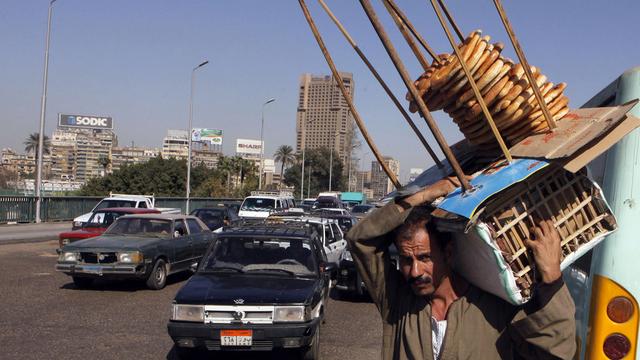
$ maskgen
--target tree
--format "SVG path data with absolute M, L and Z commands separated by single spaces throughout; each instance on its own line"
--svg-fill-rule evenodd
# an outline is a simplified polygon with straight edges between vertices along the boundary
M 107 169 L 108 167 L 111 163 L 111 159 L 107 156 L 103 154 L 101 154 L 98 159 L 97 161 L 99 165 L 101 165 L 103 168 L 103 178 L 107 173 Z
M 303 194 L 306 194 L 307 189 L 310 185 L 310 193 L 316 196 L 319 192 L 328 190 L 329 180 L 330 152 L 329 148 L 317 148 L 315 149 L 307 149 L 305 155 L 305 188 Z M 300 185 L 301 173 L 301 156 L 298 159 L 298 166 L 293 166 L 286 170 L 284 177 L 284 183 L 289 186 L 294 186 L 298 197 L 301 193 Z M 343 190 L 344 185 L 342 173 L 343 171 L 343 164 L 337 156 L 333 158 L 332 177 L 332 190 Z
M 25 140 L 23 143 L 25 146 L 24 150 L 28 153 L 34 152 L 34 155 L 37 161 L 38 157 L 39 133 L 31 133 Z M 47 135 L 43 135 L 43 154 L 47 155 L 50 154 L 50 150 L 51 146 L 49 137 Z
M 295 163 L 296 157 L 294 151 L 292 147 L 288 145 L 281 145 L 277 150 L 274 156 L 274 160 L 281 163 L 281 170 L 280 175 L 281 183 L 282 185 L 282 181 L 284 173 L 284 169 L 287 165 L 291 165 Z

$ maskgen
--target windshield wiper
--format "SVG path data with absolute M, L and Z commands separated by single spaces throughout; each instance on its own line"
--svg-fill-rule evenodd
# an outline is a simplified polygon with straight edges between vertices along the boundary
M 208 268 L 204 271 L 207 272 L 214 272 L 218 270 L 233 270 L 237 272 L 244 273 L 245 271 L 240 268 L 236 267 L 228 266 L 213 266 L 215 267 Z
M 294 276 L 298 276 L 298 273 L 294 272 L 294 271 L 278 268 L 266 268 L 262 269 L 254 269 L 246 271 L 248 272 L 266 272 L 271 271 L 284 272 L 286 273 Z

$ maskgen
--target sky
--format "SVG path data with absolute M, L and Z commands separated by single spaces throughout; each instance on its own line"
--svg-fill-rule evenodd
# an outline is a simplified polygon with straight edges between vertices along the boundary
M 224 153 L 230 155 L 235 152 L 235 138 L 259 138 L 262 103 L 271 98 L 277 100 L 265 107 L 265 157 L 271 156 L 279 145 L 288 144 L 295 148 L 295 124 L 299 79 L 303 73 L 330 74 L 329 69 L 303 16 L 298 2 L 293 0 L 173 0 L 59 0 L 54 3 L 50 55 L 45 134 L 51 135 L 56 126 L 58 113 L 112 116 L 120 145 L 160 147 L 167 129 L 187 129 L 191 70 L 205 59 L 210 63 L 196 71 L 192 126 L 223 129 L 224 133 Z M 610 1 L 592 0 L 541 1 L 531 2 L 505 0 L 503 4 L 530 64 L 539 67 L 552 82 L 566 82 L 571 107 L 578 107 L 627 69 L 640 65 L 640 49 L 636 25 L 640 2 L 631 0 Z M 38 131 L 39 124 L 48 0 L 1 0 L 0 12 L 0 148 L 10 147 L 22 152 L 27 134 Z M 406 181 L 410 167 L 430 167 L 433 162 L 392 103 L 316 1 L 306 1 L 339 70 L 354 73 L 356 107 L 381 153 L 400 160 L 401 180 Z M 325 0 L 397 96 L 403 100 L 407 91 L 357 0 Z M 505 42 L 504 56 L 516 59 L 492 2 L 452 0 L 446 2 L 465 34 L 479 28 L 494 41 Z M 438 54 L 452 51 L 427 0 L 395 0 Z M 420 67 L 380 2 L 373 0 L 376 10 L 412 77 L 420 76 Z M 436 112 L 435 117 L 450 145 L 463 137 L 446 114 Z M 373 156 L 364 144 L 355 156 L 369 169 Z M 423 120 L 414 114 L 414 119 L 434 148 L 437 147 Z

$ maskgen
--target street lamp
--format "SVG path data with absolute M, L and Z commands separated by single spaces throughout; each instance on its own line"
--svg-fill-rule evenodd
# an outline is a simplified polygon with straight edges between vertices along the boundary
M 191 84 L 189 106 L 188 131 L 187 137 L 188 143 L 188 155 L 187 170 L 186 193 L 186 214 L 189 214 L 190 202 L 190 173 L 191 169 L 192 147 L 192 126 L 193 104 L 193 99 L 195 76 L 195 71 L 200 68 L 208 64 L 208 59 L 198 65 L 192 69 L 191 78 Z
M 35 191 L 36 201 L 35 223 L 40 223 L 41 221 L 40 215 L 41 209 L 41 193 L 42 171 L 43 156 L 44 136 L 45 123 L 46 103 L 48 76 L 48 70 L 49 52 L 53 5 L 56 0 L 51 0 L 48 9 L 48 20 L 46 38 L 44 69 L 40 119 L 39 130 L 37 155 Z
M 260 143 L 261 141 L 260 163 L 259 186 L 259 190 L 263 189 L 262 188 L 263 163 L 264 149 L 263 133 L 264 127 L 264 110 L 266 105 L 275 101 L 277 99 L 273 98 L 272 98 L 268 100 L 262 105 L 261 118 L 261 122 Z

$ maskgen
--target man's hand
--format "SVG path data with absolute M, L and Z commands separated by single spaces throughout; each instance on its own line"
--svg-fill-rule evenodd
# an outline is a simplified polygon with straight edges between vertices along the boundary
M 560 278 L 561 274 L 560 268 L 561 256 L 560 236 L 551 220 L 544 220 L 539 222 L 539 226 L 533 228 L 531 232 L 534 234 L 535 238 L 525 240 L 527 246 L 532 250 L 537 270 L 541 277 L 543 282 L 549 284 Z
M 438 198 L 445 196 L 451 192 L 456 188 L 461 186 L 458 178 L 454 176 L 450 177 L 444 178 L 431 185 L 426 187 L 414 194 L 409 196 L 404 200 L 413 207 L 432 202 Z M 467 180 L 471 180 L 471 177 L 467 175 Z

